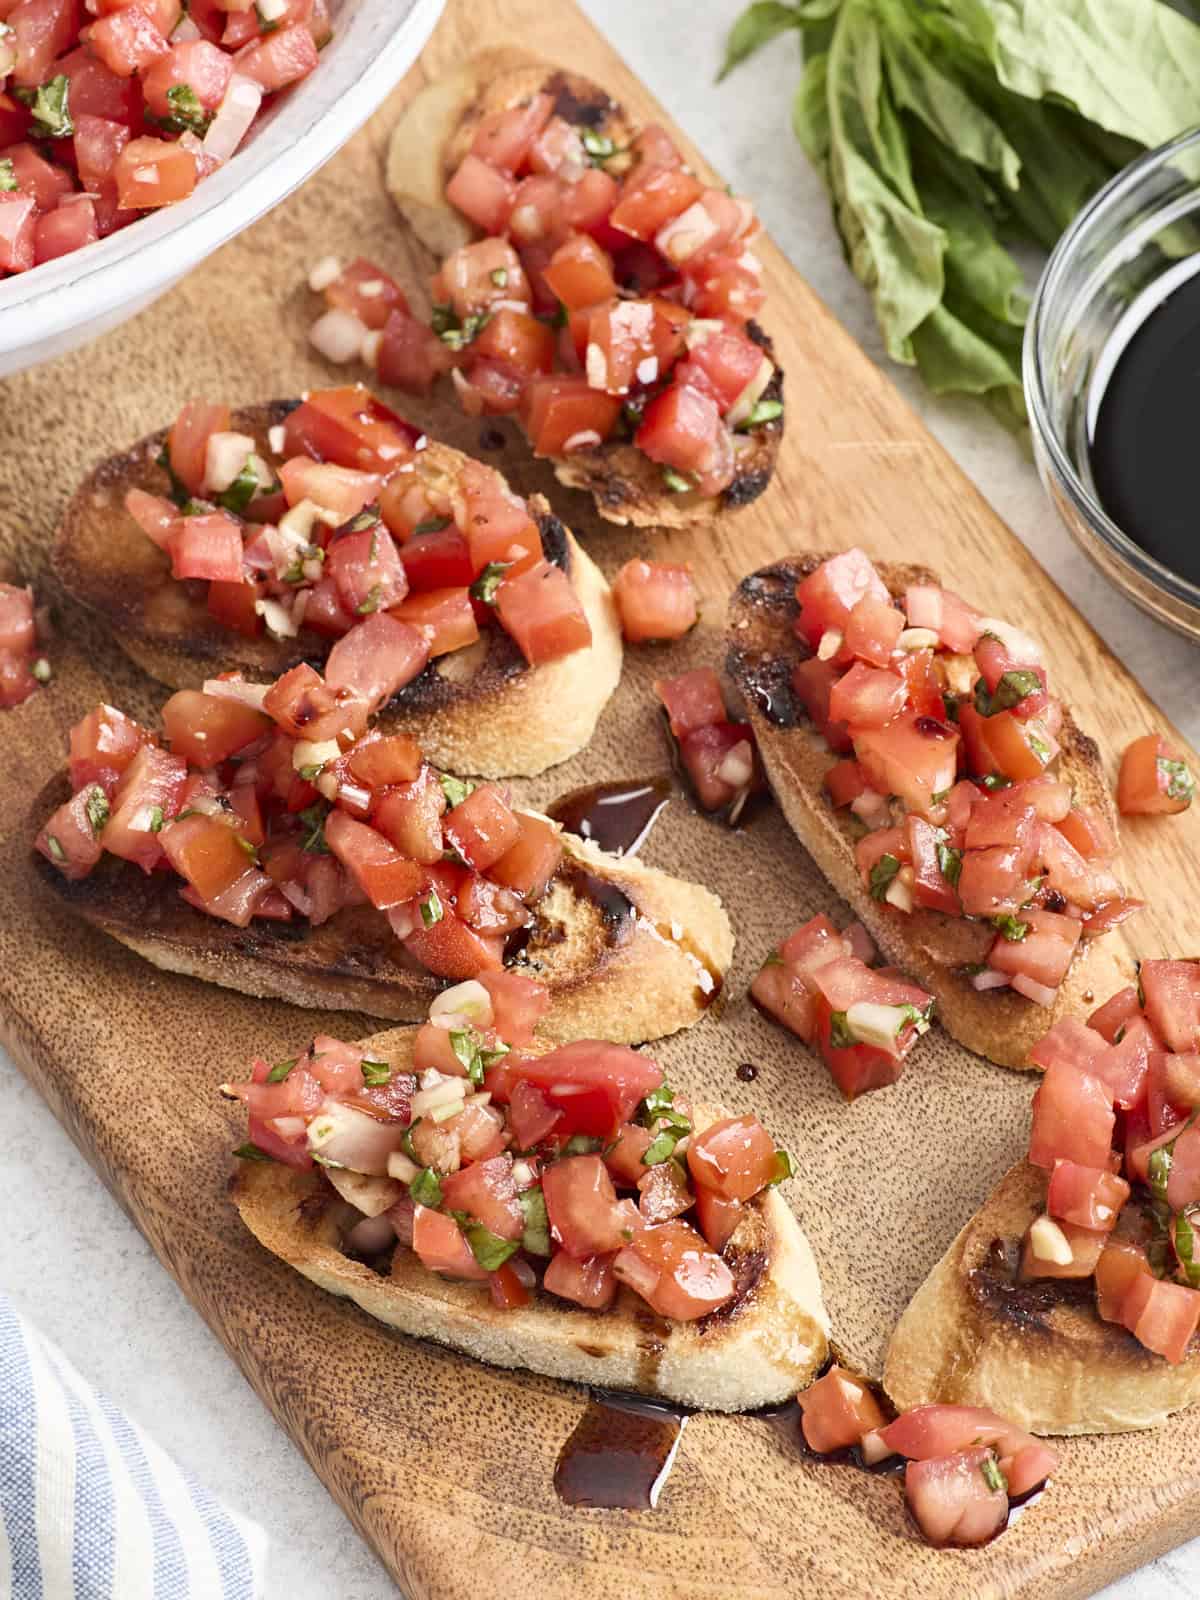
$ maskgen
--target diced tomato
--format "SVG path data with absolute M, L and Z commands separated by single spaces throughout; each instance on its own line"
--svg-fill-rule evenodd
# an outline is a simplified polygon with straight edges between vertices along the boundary
M 697 489 L 709 495 L 717 494 L 732 480 L 734 465 L 729 439 L 716 404 L 693 387 L 673 385 L 649 402 L 634 440 L 637 447 L 652 460 L 683 474 L 694 475 Z
M 494 234 L 502 231 L 508 220 L 517 190 L 512 179 L 469 151 L 447 185 L 445 193 L 447 201 L 483 231 Z
M 1187 765 L 1159 734 L 1149 734 L 1136 739 L 1126 750 L 1122 758 L 1117 789 L 1117 805 L 1122 815 L 1174 814 L 1185 810 L 1191 803 L 1195 789 L 1194 777 Z
M 98 781 L 111 797 L 119 779 L 145 744 L 153 742 L 152 736 L 117 708 L 101 703 L 71 729 L 69 737 L 69 775 L 73 790 Z
M 1127 1293 L 1136 1277 L 1150 1274 L 1145 1252 L 1129 1239 L 1109 1238 L 1094 1271 L 1098 1315 L 1108 1322 L 1120 1322 Z
M 993 1488 L 984 1470 L 997 1459 L 989 1448 L 980 1447 L 933 1459 L 909 1462 L 905 1470 L 905 1498 L 927 1541 L 937 1547 L 976 1547 L 987 1543 L 1006 1526 L 1010 1503 L 1005 1488 Z
M 167 539 L 167 548 L 171 557 L 173 577 L 180 579 L 198 578 L 239 584 L 243 578 L 243 543 L 239 525 L 223 511 L 179 517 Z
M 498 1309 L 506 1310 L 518 1309 L 528 1304 L 532 1296 L 510 1262 L 504 1262 L 498 1270 L 489 1273 L 489 1290 L 492 1302 Z
M 594 1311 L 608 1310 L 615 1298 L 617 1282 L 613 1269 L 613 1255 L 607 1254 L 577 1259 L 563 1249 L 554 1254 L 544 1273 L 542 1286 L 548 1292 Z
M 1148 1349 L 1163 1356 L 1170 1363 L 1177 1364 L 1185 1360 L 1200 1318 L 1200 1291 L 1155 1278 L 1148 1272 L 1135 1275 L 1127 1289 L 1121 1312 L 1121 1322 Z
M 793 690 L 801 701 L 811 721 L 835 753 L 848 754 L 854 748 L 846 725 L 832 723 L 828 712 L 833 685 L 841 674 L 833 662 L 813 657 L 797 662 L 793 669 L 791 681 Z
M 544 1170 L 542 1185 L 552 1236 L 567 1254 L 577 1259 L 614 1252 L 622 1247 L 628 1227 L 624 1212 L 618 1204 L 612 1181 L 599 1155 L 581 1155 L 558 1160 Z
M 425 892 L 430 882 L 428 868 L 421 864 L 404 858 L 381 833 L 335 809 L 325 820 L 325 839 L 329 849 L 350 873 L 374 906 L 385 910 L 404 903 Z
M 1069 1160 L 1056 1160 L 1048 1188 L 1047 1210 L 1050 1215 L 1081 1228 L 1107 1234 L 1115 1226 L 1119 1212 L 1130 1194 L 1129 1184 L 1106 1168 L 1085 1167 Z
M 1107 1169 L 1115 1125 L 1115 1118 L 1108 1090 L 1099 1079 L 1063 1061 L 1055 1061 L 1048 1068 L 1034 1097 L 1029 1159 L 1032 1164 L 1052 1170 L 1059 1159 L 1085 1167 Z
M 970 702 L 964 701 L 959 704 L 959 723 L 971 769 L 976 775 L 985 777 L 997 773 L 1010 779 L 1015 783 L 1038 777 L 1058 751 L 1043 724 L 1022 722 L 1006 709 L 988 717 L 981 717 Z
M 101 857 L 102 849 L 98 835 L 107 814 L 107 803 L 103 789 L 97 784 L 89 784 L 79 790 L 53 813 L 36 836 L 35 848 L 69 880 L 77 880 L 87 877 Z
M 618 1131 L 614 1142 L 604 1153 L 604 1160 L 610 1174 L 616 1182 L 626 1187 L 636 1187 L 647 1170 L 643 1158 L 655 1137 L 649 1128 L 633 1123 L 625 1123 Z
M 219 582 L 210 582 L 206 599 L 207 608 L 211 616 L 223 625 L 249 638 L 257 637 L 263 630 L 263 619 L 255 607 L 262 593 L 258 585 L 247 582 Z
M 345 759 L 350 771 L 357 780 L 373 789 L 410 782 L 418 777 L 422 762 L 420 746 L 406 734 L 395 734 L 374 739 L 361 740 L 350 751 Z
M 235 828 L 220 818 L 194 814 L 169 823 L 161 832 L 160 842 L 170 864 L 206 901 L 214 901 L 242 878 L 250 863 L 250 854 Z
M 655 680 L 654 688 L 667 711 L 671 732 L 678 741 L 697 729 L 727 721 L 727 713 L 719 681 L 712 668 L 699 668 L 668 680 Z
M 550 1104 L 543 1091 L 530 1083 L 521 1080 L 514 1084 L 509 1104 L 509 1122 L 517 1151 L 529 1151 L 552 1133 L 561 1120 L 562 1113 Z
M 745 1116 L 720 1120 L 688 1140 L 687 1163 L 694 1182 L 715 1192 L 724 1198 L 746 1201 L 770 1182 L 775 1174 L 777 1163 L 774 1142 L 756 1117 Z
M 893 602 L 874 593 L 866 593 L 850 610 L 844 629 L 844 649 L 855 657 L 873 666 L 881 668 L 888 666 L 905 623 L 904 615 Z
M 1131 985 L 1119 991 L 1093 1013 L 1088 1020 L 1088 1026 L 1098 1032 L 1109 1044 L 1114 1043 L 1121 1028 L 1140 1013 L 1140 1005 L 1136 988 Z
M 535 453 L 538 457 L 557 457 L 604 441 L 609 437 L 621 412 L 621 399 L 592 388 L 585 377 L 559 373 L 534 378 L 526 388 L 522 404 L 522 422 Z
M 675 1220 L 638 1230 L 613 1261 L 617 1278 L 632 1285 L 659 1315 L 682 1321 L 693 1320 L 726 1305 L 736 1293 L 732 1274 L 722 1258 L 709 1248 L 704 1238 L 685 1222 Z M 653 1275 L 653 1282 L 644 1273 L 647 1267 Z
M 695 1208 L 697 1224 L 706 1241 L 714 1251 L 721 1252 L 738 1227 L 746 1210 L 740 1201 L 726 1199 L 710 1189 L 698 1188 L 695 1194 Z
M 411 455 L 419 433 L 360 385 L 313 392 L 284 422 L 284 455 L 308 454 L 319 460 L 369 472 L 390 473 Z
M 477 788 L 447 814 L 444 820 L 444 834 L 451 847 L 476 871 L 486 871 L 516 842 L 520 832 L 515 816 L 496 785 L 484 784 Z
M 1071 917 L 1036 909 L 1021 909 L 1018 920 L 1028 931 L 1017 941 L 999 935 L 989 952 L 988 964 L 995 969 L 1011 974 L 1014 979 L 1027 979 L 1047 989 L 1056 989 L 1067 975 L 1080 935 L 1080 923 Z
M 214 767 L 258 740 L 271 731 L 271 721 L 268 716 L 243 702 L 229 697 L 212 695 L 192 690 L 180 690 L 166 702 L 162 711 L 163 728 L 173 754 L 181 756 L 194 766 L 207 768 Z
M 652 640 L 673 640 L 683 637 L 696 623 L 698 615 L 695 585 L 689 567 L 634 559 L 623 566 L 613 583 L 613 591 L 624 635 L 629 642 L 636 643 Z
M 149 873 L 163 855 L 159 833 L 164 821 L 174 815 L 187 777 L 186 762 L 150 744 L 143 744 L 126 767 L 112 794 L 110 817 L 101 837 L 102 846 L 111 853 L 135 862 Z
M 441 1212 L 416 1204 L 413 1216 L 413 1249 L 426 1268 L 454 1278 L 485 1281 L 489 1275 L 477 1262 L 464 1234 L 454 1219 Z
M 426 640 L 430 659 L 463 648 L 479 638 L 479 630 L 469 592 L 466 586 L 433 590 L 410 596 L 394 610 L 393 614 L 416 629 Z
M 561 830 L 546 819 L 518 811 L 515 816 L 519 829 L 518 838 L 488 870 L 492 880 L 509 888 L 531 903 L 538 899 L 557 869 L 563 853 Z
M 96 224 L 94 207 L 90 199 L 82 197 L 61 205 L 55 210 L 37 218 L 35 225 L 35 265 L 57 258 L 96 240 L 99 236 Z
M 861 1379 L 835 1365 L 796 1397 L 802 1416 L 802 1431 L 809 1448 L 818 1453 L 826 1453 L 858 1444 L 866 1433 L 885 1427 L 886 1419 L 869 1385 Z
M 371 819 L 372 823 L 407 858 L 430 865 L 441 860 L 443 853 L 441 818 L 448 805 L 439 780 L 427 766 L 412 783 L 390 787 L 375 807 Z
M 552 96 L 538 92 L 517 106 L 490 114 L 480 122 L 471 146 L 472 153 L 493 167 L 514 175 L 525 162 L 535 141 L 543 131 L 553 112 L 554 104 Z
M 1044 820 L 1055 821 L 1059 829 L 1080 855 L 1087 861 L 1109 861 L 1116 855 L 1117 840 L 1107 820 L 1094 808 L 1083 808 L 1071 805 L 1061 818 L 1048 817 Z
M 159 118 L 171 118 L 176 108 L 168 98 L 169 91 L 186 86 L 205 111 L 216 111 L 223 99 L 233 72 L 233 62 L 225 51 L 205 39 L 195 39 L 172 45 L 168 55 L 158 57 L 142 77 L 142 87 L 147 109 Z M 87 106 L 88 110 L 100 115 L 110 115 L 102 106 Z
M 74 187 L 68 171 L 45 160 L 28 142 L 9 146 L 0 153 L 11 164 L 18 189 L 33 196 L 40 211 L 52 211 Z
M 167 446 L 171 472 L 195 498 L 203 494 L 205 483 L 208 440 L 214 433 L 230 431 L 231 415 L 228 406 L 208 403 L 202 400 L 191 400 L 186 403 L 168 433 Z
M 13 273 L 22 272 L 35 265 L 37 205 L 33 196 L 15 190 L 0 192 L 0 269 Z
M 469 585 L 477 573 L 465 536 L 452 523 L 445 527 L 415 535 L 402 547 L 401 558 L 411 590 L 421 592 L 452 589 Z
M 114 75 L 124 78 L 143 73 L 160 57 L 165 56 L 170 48 L 158 20 L 153 0 L 135 0 L 135 3 L 101 17 L 89 26 L 86 34 L 88 46 Z
M 828 793 L 835 808 L 847 807 L 862 795 L 875 793 L 860 765 L 855 760 L 844 759 L 837 762 L 825 774 L 823 784 Z
M 385 327 L 393 311 L 408 313 L 408 302 L 399 285 L 372 262 L 362 257 L 357 257 L 341 270 L 337 278 L 324 289 L 325 299 L 330 306 L 350 312 L 369 329 L 380 330 Z
M 318 60 L 317 48 L 309 28 L 301 23 L 279 28 L 240 52 L 235 60 L 237 73 L 258 82 L 267 93 L 273 93 L 305 77 L 316 67 Z
M 586 308 L 614 298 L 616 289 L 611 257 L 585 233 L 572 234 L 554 253 L 544 271 L 545 280 L 556 296 L 569 310 Z
M 1139 974 L 1145 1005 L 1146 1016 L 1169 1050 L 1183 1054 L 1200 1051 L 1200 964 L 1193 961 L 1154 960 L 1142 962 Z
M 419 925 L 404 937 L 405 948 L 431 971 L 444 978 L 456 982 L 479 977 L 486 971 L 498 971 L 502 966 L 503 940 L 482 935 L 471 928 L 448 907 L 443 904 L 441 916 L 429 926 Z
M 706 255 L 686 265 L 685 273 L 693 288 L 691 306 L 697 316 L 703 318 L 719 318 L 744 323 L 758 314 L 765 302 L 766 296 L 761 279 L 761 270 L 746 251 L 740 257 L 728 254 Z
M 753 998 L 767 1013 L 807 1044 L 813 1041 L 816 1019 L 816 997 L 813 989 L 798 973 L 777 958 L 767 962 L 753 980 L 750 991 Z
M 474 1162 L 440 1179 L 446 1210 L 463 1212 L 502 1239 L 519 1240 L 524 1228 L 524 1212 L 517 1198 L 510 1155 L 499 1155 L 487 1160 Z
M 679 753 L 700 805 L 707 810 L 717 810 L 761 786 L 761 774 L 756 760 L 753 730 L 749 725 L 723 722 L 694 730 L 680 741 Z
M 424 634 L 409 624 L 385 613 L 376 613 L 359 622 L 349 633 L 335 643 L 326 661 L 325 677 L 328 688 L 338 694 L 355 696 L 370 711 L 383 704 L 420 673 L 428 662 L 429 650 Z
M 844 633 L 852 611 L 864 597 L 870 596 L 884 603 L 890 603 L 889 591 L 862 549 L 853 548 L 823 562 L 797 584 L 796 595 L 800 610 L 796 625 L 796 632 L 814 649 L 818 646 L 825 632 L 832 629 Z
M 345 611 L 361 616 L 387 611 L 404 599 L 408 586 L 406 574 L 394 541 L 381 522 L 373 526 L 345 533 L 334 540 L 327 550 L 326 569 L 337 587 Z
M 581 1041 L 561 1047 L 542 1057 L 518 1059 L 505 1065 L 511 1080 L 526 1079 L 543 1089 L 551 1103 L 563 1111 L 565 1119 L 561 1132 L 566 1136 L 577 1133 L 609 1139 L 621 1124 L 629 1121 L 643 1098 L 662 1084 L 662 1073 L 656 1064 L 627 1047 L 596 1041 Z
M 454 356 L 445 343 L 417 318 L 405 310 L 393 307 L 384 325 L 375 364 L 381 382 L 423 396 L 430 392 L 436 380 L 454 365 Z
M 493 1007 L 493 1028 L 505 1041 L 514 1046 L 524 1045 L 532 1039 L 537 1025 L 549 1008 L 549 992 L 544 984 L 520 974 L 506 971 L 482 973 L 479 979 L 490 995 Z
M 641 241 L 652 240 L 664 225 L 682 213 L 699 198 L 703 188 L 698 180 L 676 167 L 645 169 L 643 164 L 626 183 L 620 200 L 613 209 L 609 220 L 613 227 Z
M 496 609 L 500 622 L 517 643 L 530 666 L 540 665 L 589 646 L 592 638 L 591 628 L 581 603 L 562 568 L 543 560 L 521 573 L 504 577 L 496 592 Z
M 638 1209 L 644 1222 L 649 1226 L 668 1221 L 683 1214 L 691 1208 L 694 1198 L 686 1179 L 676 1163 L 668 1161 L 651 1165 L 636 1184 L 639 1192 Z
M 860 729 L 880 729 L 897 717 L 905 706 L 907 692 L 905 682 L 894 672 L 872 667 L 861 661 L 856 661 L 845 674 L 833 684 L 830 695 L 829 716 L 835 722 L 844 722 L 851 726 L 853 736 Z
M 896 1081 L 903 1070 L 903 1058 L 869 1045 L 857 1043 L 849 1046 L 834 1045 L 832 1038 L 833 1008 L 822 994 L 815 1001 L 815 1023 L 816 1043 L 836 1085 L 849 1102 L 868 1090 L 884 1087 Z
M 757 380 L 765 388 L 764 362 L 769 375 L 772 365 L 759 346 L 743 334 L 729 328 L 711 331 L 708 336 L 691 347 L 690 360 L 704 372 L 715 392 L 719 409 L 723 415 L 732 409 L 752 383 Z
M 854 747 L 857 758 L 876 789 L 884 795 L 897 795 L 911 811 L 928 812 L 933 806 L 933 795 L 951 790 L 956 778 L 958 734 L 949 724 L 905 713 L 882 728 L 864 729 L 856 733 Z
M 915 815 L 909 815 L 905 821 L 913 873 L 913 900 L 917 906 L 955 916 L 962 914 L 963 906 L 955 887 L 946 875 L 945 869 L 954 860 L 954 856 L 944 854 L 947 848 L 942 831 Z

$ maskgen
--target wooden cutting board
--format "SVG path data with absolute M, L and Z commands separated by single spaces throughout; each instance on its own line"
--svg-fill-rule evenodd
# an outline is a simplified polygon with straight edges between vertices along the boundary
M 407 1595 L 452 1600 L 502 1587 L 508 1597 L 686 1597 L 1083 1597 L 1195 1532 L 1200 1514 L 1200 1412 L 1187 1413 L 1152 1435 L 1068 1442 L 1052 1492 L 985 1552 L 934 1553 L 912 1536 L 895 1482 L 797 1460 L 761 1420 L 695 1417 L 655 1513 L 566 1510 L 551 1489 L 555 1457 L 586 1403 L 582 1391 L 535 1377 L 502 1373 L 392 1334 L 269 1258 L 241 1228 L 224 1194 L 239 1128 L 214 1086 L 255 1054 L 290 1055 L 319 1027 L 358 1037 L 373 1030 L 369 1019 L 306 1013 L 165 976 L 60 912 L 30 867 L 30 800 L 62 762 L 66 729 L 100 696 L 149 716 L 164 696 L 46 582 L 62 627 L 52 686 L 0 721 L 0 1030 L 14 1055 Z M 787 375 L 788 429 L 776 480 L 764 498 L 709 533 L 637 538 L 604 524 L 508 440 L 489 455 L 524 489 L 543 488 L 610 574 L 635 550 L 692 563 L 704 597 L 704 624 L 677 647 L 629 652 L 624 680 L 589 752 L 521 792 L 537 802 L 583 782 L 668 770 L 651 679 L 721 657 L 724 600 L 742 574 L 785 552 L 862 544 L 881 557 L 927 561 L 984 608 L 1030 628 L 1046 643 L 1051 671 L 1114 766 L 1125 741 L 1165 721 L 779 253 L 764 242 L 769 326 Z M 653 1051 L 687 1094 L 759 1112 L 799 1160 L 790 1198 L 815 1246 L 839 1344 L 851 1361 L 877 1372 L 890 1328 L 917 1284 L 988 1188 L 1024 1147 L 1033 1080 L 983 1064 L 937 1030 L 919 1047 L 900 1085 L 846 1107 L 818 1062 L 746 1004 L 747 981 L 779 938 L 817 910 L 845 914 L 773 809 L 732 835 L 676 797 L 643 853 L 651 862 L 709 883 L 729 905 L 740 942 L 723 1012 Z M 453 0 L 422 62 L 371 125 L 311 183 L 132 323 L 52 366 L 11 379 L 0 390 L 0 548 L 38 582 L 54 524 L 74 483 L 91 462 L 169 420 L 191 393 L 242 403 L 331 381 L 305 343 L 316 305 L 303 284 L 309 264 L 329 250 L 370 255 L 419 292 L 428 265 L 401 235 L 380 179 L 382 150 L 405 101 L 424 81 L 485 47 L 526 44 L 601 81 L 645 118 L 663 113 L 568 0 Z M 1200 806 L 1183 818 L 1127 826 L 1124 873 L 1150 904 L 1129 935 L 1138 955 L 1157 956 L 1200 950 Z M 480 430 L 448 405 L 399 403 L 418 421 L 478 449 Z M 734 1070 L 746 1060 L 760 1069 L 749 1085 Z M 1047 506 L 1046 539 L 1064 537 Z

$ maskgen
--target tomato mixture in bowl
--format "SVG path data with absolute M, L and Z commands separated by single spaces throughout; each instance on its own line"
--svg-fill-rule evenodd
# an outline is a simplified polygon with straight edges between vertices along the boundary
M 525 1052 L 549 1000 L 544 986 L 519 974 L 485 973 L 440 994 L 414 1041 L 413 1072 L 400 1072 L 353 1046 L 319 1035 L 302 1057 L 273 1066 L 258 1059 L 248 1081 L 226 1085 L 223 1092 L 247 1104 L 250 1140 L 236 1154 L 309 1168 L 315 1163 L 351 1208 L 344 1247 L 372 1258 L 392 1252 L 396 1268 L 410 1251 L 431 1271 L 481 1286 L 501 1309 L 525 1306 L 537 1290 L 598 1312 L 609 1308 L 623 1284 L 662 1317 L 691 1321 L 732 1302 L 737 1289 L 722 1252 L 755 1196 L 792 1175 L 793 1165 L 754 1116 L 727 1117 L 698 1129 L 690 1105 L 672 1092 L 655 1062 L 628 1047 L 587 1039 L 539 1055 Z
M 312 73 L 332 29 L 326 0 L 118 0 L 0 0 L 0 276 L 20 273 L 114 232 L 145 212 L 188 197 L 202 178 L 231 158 L 271 97 Z
M 783 415 L 776 370 L 754 318 L 764 302 L 760 264 L 747 246 L 758 226 L 751 203 L 705 185 L 688 170 L 668 133 L 654 125 L 641 131 L 627 150 L 556 115 L 552 97 L 542 92 L 522 106 L 486 119 L 447 189 L 447 199 L 487 236 L 452 253 L 433 280 L 433 330 L 413 315 L 399 286 L 371 263 L 360 260 L 309 281 L 324 291 L 330 310 L 314 329 L 314 342 L 335 360 L 363 353 L 385 383 L 423 394 L 447 370 L 469 415 L 516 413 L 539 456 L 560 457 L 618 440 L 631 442 L 659 468 L 666 492 L 716 497 L 733 482 L 739 453 L 752 434 Z

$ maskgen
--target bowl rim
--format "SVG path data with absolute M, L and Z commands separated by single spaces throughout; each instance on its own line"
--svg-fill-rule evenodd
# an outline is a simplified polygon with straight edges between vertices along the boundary
M 299 87 L 310 90 L 284 101 L 261 132 L 262 154 L 254 159 L 259 140 L 247 145 L 222 167 L 203 180 L 186 200 L 154 212 L 81 250 L 0 282 L 0 354 L 11 353 L 61 337 L 84 322 L 100 320 L 113 311 L 161 291 L 284 200 L 332 157 L 371 117 L 426 44 L 444 8 L 445 0 L 409 0 L 407 14 L 396 24 L 394 0 L 364 0 L 351 17 L 345 35 L 348 52 L 329 65 L 341 70 L 314 74 Z
M 1091 231 L 1102 223 L 1110 211 L 1180 153 L 1200 148 L 1200 125 L 1140 155 L 1105 184 L 1082 209 L 1056 243 L 1036 287 L 1027 322 L 1022 354 L 1022 377 L 1028 412 L 1035 439 L 1049 458 L 1062 491 L 1111 553 L 1145 582 L 1200 614 L 1200 586 L 1172 571 L 1134 542 L 1115 522 L 1080 477 L 1051 419 L 1046 389 L 1042 345 L 1048 306 L 1054 302 L 1075 264 L 1075 258 Z

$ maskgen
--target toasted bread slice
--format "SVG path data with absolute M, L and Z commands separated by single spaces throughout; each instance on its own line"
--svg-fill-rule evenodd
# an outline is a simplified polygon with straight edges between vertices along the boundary
M 618 151 L 626 150 L 638 130 L 622 107 L 593 81 L 514 49 L 486 52 L 427 86 L 409 103 L 391 137 L 386 179 L 390 193 L 412 233 L 439 260 L 476 236 L 469 223 L 445 201 L 445 186 L 467 151 L 483 118 L 545 92 L 553 97 L 557 114 L 572 124 L 610 138 Z M 680 528 L 709 520 L 717 511 L 746 505 L 765 491 L 773 473 L 783 433 L 783 416 L 738 437 L 737 471 L 732 482 L 718 498 L 673 493 L 664 487 L 662 469 L 629 443 L 611 442 L 553 460 L 554 471 L 562 484 L 591 493 L 601 516 L 612 522 L 637 526 Z M 783 401 L 782 374 L 777 370 L 763 399 Z M 768 336 L 752 322 L 747 330 L 770 357 L 774 353 Z
M 301 1172 L 280 1165 L 243 1162 L 230 1188 L 243 1221 L 263 1245 L 321 1288 L 350 1299 L 377 1319 L 406 1334 L 431 1339 L 496 1366 L 525 1369 L 564 1380 L 657 1396 L 709 1410 L 740 1411 L 786 1400 L 812 1380 L 827 1356 L 829 1326 L 810 1244 L 777 1189 L 767 1189 L 753 1202 L 723 1253 L 738 1287 L 735 1301 L 697 1322 L 673 1323 L 654 1316 L 639 1298 L 624 1288 L 608 1312 L 587 1311 L 541 1291 L 524 1309 L 499 1311 L 482 1286 L 446 1280 L 425 1269 L 411 1251 L 399 1251 L 390 1276 L 384 1276 L 340 1249 L 342 1227 L 355 1215 L 319 1172 Z M 402 1066 L 411 1062 L 411 1030 L 395 1030 L 369 1040 L 371 1055 Z M 723 1113 L 698 1109 L 697 1127 L 706 1125 Z
M 564 833 L 564 861 L 537 905 L 528 940 L 512 960 L 512 969 L 543 981 L 550 989 L 551 1006 L 540 1031 L 552 1041 L 596 1036 L 627 1044 L 662 1037 L 695 1023 L 719 997 L 735 942 L 729 921 L 717 895 L 629 858 L 608 856 L 586 841 Z M 250 994 L 310 1007 L 352 1010 L 399 1021 L 424 1020 L 430 1002 L 444 984 L 409 958 L 383 915 L 369 906 L 348 906 L 320 926 L 260 920 L 243 929 L 189 907 L 171 873 L 145 874 L 109 855 L 91 875 L 72 883 L 39 855 L 39 870 L 56 895 L 81 917 L 161 968 Z M 65 779 L 57 779 L 44 790 L 32 808 L 31 835 L 68 793 Z
M 864 923 L 880 950 L 936 998 L 938 1020 L 964 1045 L 1000 1065 L 1035 1071 L 1027 1053 L 1059 1017 L 1084 1013 L 1133 978 L 1133 962 L 1119 931 L 1081 945 L 1052 1009 L 1045 1009 L 1010 989 L 977 992 L 960 969 L 982 958 L 993 934 L 983 924 L 928 911 L 905 914 L 875 900 L 863 889 L 853 850 L 861 830 L 848 812 L 833 810 L 821 784 L 835 757 L 808 722 L 790 687 L 791 666 L 799 658 L 793 624 L 797 611 L 795 584 L 827 557 L 814 555 L 781 560 L 747 577 L 735 592 L 729 611 L 727 670 L 744 701 L 771 784 L 786 819 L 823 873 Z M 1116 816 L 1094 742 L 1076 726 L 1068 707 L 1064 715 L 1060 772 L 1074 787 L 1079 803 L 1099 809 L 1116 829 Z M 877 570 L 896 596 L 910 583 L 937 581 L 925 568 L 877 563 Z
M 435 659 L 380 712 L 379 727 L 417 734 L 429 759 L 451 771 L 488 777 L 532 776 L 574 755 L 590 741 L 598 719 L 619 680 L 622 656 L 620 627 L 606 579 L 539 495 L 529 501 L 548 557 L 570 575 L 592 628 L 590 647 L 531 669 L 513 640 L 500 628 L 486 629 L 477 644 Z M 55 571 L 70 595 L 109 620 L 118 643 L 149 675 L 174 688 L 198 687 L 216 672 L 241 668 L 252 679 L 274 678 L 301 660 L 322 661 L 331 642 L 304 630 L 295 639 L 247 638 L 220 625 L 208 612 L 203 586 L 173 579 L 169 561 L 124 508 L 129 488 L 164 494 L 168 478 L 156 461 L 167 436 L 164 429 L 96 467 L 68 503 L 52 554 Z M 253 437 L 264 459 L 273 459 L 267 435 L 299 402 L 277 401 L 236 411 L 231 426 Z M 465 458 L 459 452 L 430 439 L 414 460 L 414 473 L 423 481 L 455 479 Z
M 1126 1329 L 1098 1318 L 1092 1280 L 1045 1279 L 1024 1283 L 1014 1281 L 1010 1262 L 1030 1222 L 1045 1208 L 1046 1173 L 1022 1161 L 1008 1172 L 926 1278 L 897 1324 L 885 1360 L 884 1387 L 900 1410 L 922 1403 L 939 1402 L 989 1407 L 1029 1431 L 1042 1434 L 1118 1432 L 1158 1425 L 1171 1413 L 1200 1399 L 1200 1337 L 1194 1338 L 1187 1358 L 1175 1366 L 1147 1349 Z

